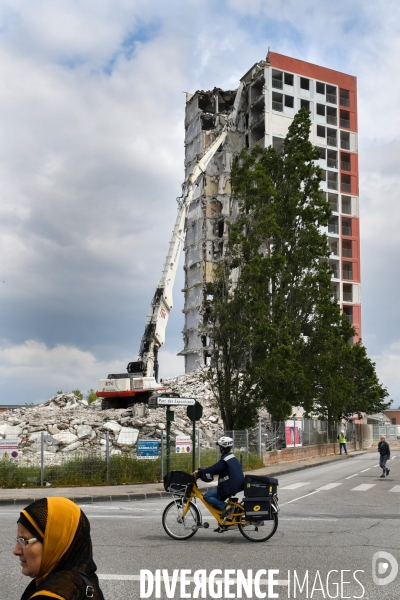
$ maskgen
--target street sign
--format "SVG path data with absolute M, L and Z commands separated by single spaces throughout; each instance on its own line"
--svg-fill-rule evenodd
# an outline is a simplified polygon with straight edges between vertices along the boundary
M 18 448 L 18 439 L 0 439 L 0 458 L 7 458 L 14 459 L 18 458 L 19 453 Z
M 159 446 L 159 441 L 154 441 L 145 440 L 143 441 L 138 441 L 136 449 L 137 453 L 137 458 L 140 459 L 153 459 L 153 460 L 158 458 Z
M 177 454 L 190 453 L 192 450 L 192 441 L 190 437 L 188 436 L 180 436 L 176 438 L 176 443 L 175 450 Z
M 159 397 L 157 400 L 157 404 L 160 406 L 186 406 L 195 405 L 195 399 L 191 398 L 179 398 L 163 397 Z
M 202 416 L 203 412 L 203 408 L 201 404 L 200 404 L 197 400 L 194 405 L 191 405 L 187 407 L 187 413 L 188 419 L 189 417 L 191 421 L 195 421 L 199 420 Z

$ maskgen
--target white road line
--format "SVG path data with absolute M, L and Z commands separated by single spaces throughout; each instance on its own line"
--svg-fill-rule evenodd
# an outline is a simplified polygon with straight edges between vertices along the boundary
M 358 473 L 357 473 L 355 474 L 354 474 L 351 476 L 345 478 L 346 480 L 358 475 Z
M 304 486 L 309 484 L 311 482 L 299 482 L 286 486 L 278 488 L 281 490 L 284 489 L 296 489 Z
M 320 492 L 320 489 L 318 489 L 314 491 L 292 500 L 284 503 L 279 503 L 281 507 L 282 506 L 292 503 L 296 501 Z
M 351 491 L 366 491 L 370 489 L 376 485 L 377 484 L 362 484 L 354 488 L 353 487 Z
M 99 580 L 122 581 L 140 581 L 140 575 L 130 575 L 108 574 L 101 574 L 97 573 Z M 276 585 L 283 586 L 288 586 L 288 580 L 277 580 Z M 191 582 L 195 582 L 194 577 L 185 577 L 184 581 Z M 266 585 L 268 584 L 268 579 L 260 579 L 258 583 Z M 226 580 L 222 578 L 215 578 L 213 581 L 222 583 Z M 239 581 L 235 579 L 229 579 L 229 582 L 234 584 Z M 173 581 L 173 577 L 168 575 L 168 579 L 171 583 Z M 180 582 L 182 578 L 177 577 L 175 582 Z M 208 577 L 204 580 L 208 583 Z M 162 582 L 165 578 L 162 576 Z M 251 581 L 254 583 L 255 579 Z
M 285 521 L 336 521 L 339 519 L 333 518 L 324 518 L 304 517 L 280 517 L 278 522 Z
M 396 492 L 400 493 L 400 485 L 397 485 L 395 486 L 389 490 L 387 491 L 392 492 Z
M 143 517 L 132 517 L 129 515 L 89 515 L 88 518 L 91 519 L 143 519 Z
M 361 471 L 361 473 L 363 473 L 370 470 L 371 468 L 372 467 L 368 468 L 364 470 Z
M 379 467 L 381 465 L 377 464 L 379 465 L 374 465 L 373 468 Z
M 323 491 L 332 489 L 338 486 L 342 485 L 343 484 L 339 482 L 334 482 L 336 483 L 331 483 L 324 486 L 320 488 L 318 489 L 322 491 Z
M 96 510 L 108 511 L 106 510 L 120 511 L 141 512 L 143 512 L 150 509 L 143 508 L 131 507 L 127 508 L 123 507 L 107 506 L 101 505 L 103 506 L 97 506 L 93 504 L 89 504 L 85 505 L 80 503 L 79 507 L 82 508 L 87 508 L 93 510 L 98 509 Z

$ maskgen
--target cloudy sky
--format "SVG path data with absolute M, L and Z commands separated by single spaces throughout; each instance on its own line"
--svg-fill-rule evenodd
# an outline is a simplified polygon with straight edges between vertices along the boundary
M 128 361 L 136 358 L 150 300 L 158 282 L 176 213 L 176 197 L 180 195 L 183 177 L 185 93 L 217 86 L 234 90 L 243 74 L 271 50 L 358 76 L 359 124 L 363 340 L 396 407 L 400 405 L 400 305 L 399 301 L 400 157 L 400 4 L 395 0 L 339 0 L 322 2 L 315 0 L 71 0 L 0 0 L 0 404 L 41 402 L 59 390 L 96 388 L 98 379 L 112 372 L 123 372 Z M 175 355 L 182 349 L 183 270 L 175 285 L 175 305 L 160 359 L 163 378 L 183 373 L 183 359 Z

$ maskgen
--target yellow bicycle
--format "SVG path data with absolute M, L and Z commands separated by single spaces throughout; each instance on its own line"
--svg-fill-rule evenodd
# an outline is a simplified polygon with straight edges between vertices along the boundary
M 278 517 L 279 507 L 277 493 L 278 480 L 270 477 L 245 476 L 245 496 L 240 503 L 237 498 L 230 498 L 227 502 L 228 506 L 223 517 L 222 511 L 207 503 L 197 486 L 196 479 L 188 473 L 180 471 L 172 471 L 164 477 L 164 486 L 166 491 L 172 494 L 173 500 L 166 507 L 162 516 L 162 522 L 164 529 L 169 536 L 176 540 L 186 540 L 192 537 L 201 528 L 209 528 L 209 522 L 203 522 L 201 513 L 196 503 L 197 499 L 203 503 L 217 521 L 218 527 L 215 532 L 222 533 L 237 527 L 242 535 L 250 541 L 261 542 L 270 539 L 276 532 L 278 525 Z

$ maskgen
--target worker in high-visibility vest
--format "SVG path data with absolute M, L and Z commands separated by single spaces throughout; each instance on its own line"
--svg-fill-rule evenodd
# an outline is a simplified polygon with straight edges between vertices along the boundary
M 340 445 L 340 455 L 342 455 L 342 450 L 344 449 L 346 456 L 348 453 L 346 443 L 346 438 L 344 430 L 341 430 L 338 436 L 337 437 L 338 440 Z

